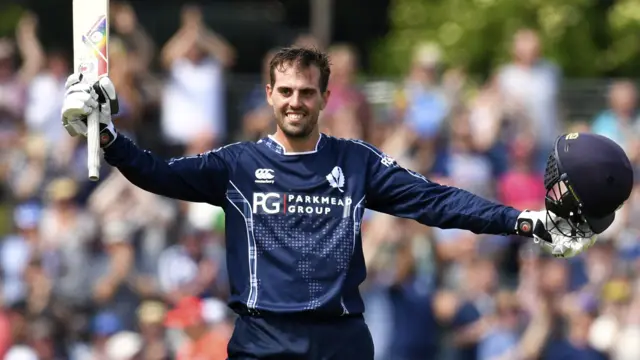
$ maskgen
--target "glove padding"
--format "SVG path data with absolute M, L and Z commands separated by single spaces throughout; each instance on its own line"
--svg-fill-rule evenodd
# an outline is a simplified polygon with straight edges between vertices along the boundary
M 62 121 L 63 125 L 69 134 L 74 137 L 79 135 L 87 137 L 87 116 L 94 111 L 99 111 L 100 133 L 100 144 L 103 148 L 108 146 L 115 140 L 117 133 L 112 121 L 112 115 L 117 114 L 119 110 L 119 105 L 114 85 L 108 77 L 103 77 L 98 81 L 93 84 L 88 84 L 83 81 L 83 75 L 78 72 L 69 76 L 65 84 L 65 96 L 62 109 Z
M 571 226 L 567 220 L 561 218 L 550 212 L 544 211 L 531 211 L 525 210 L 519 215 L 516 226 L 516 233 L 519 235 L 530 237 L 546 252 L 556 257 L 568 258 L 576 256 L 591 247 L 597 240 L 597 235 L 588 238 L 575 236 L 567 236 L 561 233 L 570 233 Z

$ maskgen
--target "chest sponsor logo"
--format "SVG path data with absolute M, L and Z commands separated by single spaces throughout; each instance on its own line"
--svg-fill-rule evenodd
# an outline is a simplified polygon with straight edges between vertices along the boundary
M 351 197 L 340 198 L 328 196 L 307 195 L 271 192 L 269 193 L 253 193 L 252 212 L 258 214 L 297 214 L 320 215 L 327 215 L 335 211 L 340 211 L 341 214 L 349 213 L 345 209 L 350 209 L 352 202 Z

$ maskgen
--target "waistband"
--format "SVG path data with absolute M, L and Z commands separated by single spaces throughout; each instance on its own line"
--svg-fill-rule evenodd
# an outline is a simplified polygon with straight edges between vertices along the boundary
M 234 307 L 233 309 L 235 313 L 242 317 L 251 317 L 268 319 L 293 321 L 308 322 L 312 322 L 316 323 L 321 322 L 338 322 L 346 320 L 365 319 L 362 313 L 345 314 L 339 313 L 316 311 L 281 312 L 266 311 L 264 310 L 249 309 L 245 307 Z

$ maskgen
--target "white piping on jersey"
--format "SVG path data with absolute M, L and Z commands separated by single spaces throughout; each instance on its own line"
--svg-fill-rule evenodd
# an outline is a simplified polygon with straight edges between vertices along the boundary
M 250 289 L 247 301 L 247 308 L 251 309 L 255 309 L 257 303 L 258 293 L 257 264 L 257 251 L 253 226 L 253 215 L 251 211 L 249 211 L 249 218 L 248 220 L 243 211 L 236 206 L 236 204 L 227 196 L 227 198 L 232 205 L 239 211 L 245 222 L 247 232 L 248 258 L 248 266 L 250 281 Z M 232 181 L 228 181 L 242 197 L 250 209 L 251 205 L 246 198 L 238 188 Z
M 363 196 L 359 201 L 354 207 L 353 212 L 353 218 L 354 222 L 353 235 L 352 251 L 351 258 L 352 260 L 357 240 L 357 236 L 360 232 L 360 228 L 362 217 L 358 220 L 357 218 L 358 214 L 358 209 L 364 201 L 366 196 Z M 344 303 L 344 299 L 342 296 L 340 300 L 341 301 L 341 305 L 343 309 L 343 315 L 350 314 Z
M 381 153 L 370 146 L 360 141 L 351 139 L 347 140 L 350 141 L 354 143 L 362 146 L 368 149 L 376 155 L 381 159 L 385 158 Z M 415 172 L 411 170 L 401 167 L 403 169 L 409 173 L 410 175 L 420 179 L 426 182 L 430 182 L 429 180 L 422 175 Z
M 315 146 L 314 150 L 310 151 L 300 152 L 286 152 L 285 147 L 275 139 L 274 135 L 268 135 L 269 139 L 270 139 L 282 148 L 283 150 L 282 154 L 285 155 L 289 156 L 296 155 L 304 155 L 316 153 L 318 150 L 319 145 L 323 136 L 323 134 L 322 133 L 318 134 L 320 135 Z
M 354 239 L 352 249 L 352 257 L 355 250 L 355 246 L 357 234 L 360 232 L 360 226 L 363 215 L 364 217 L 364 212 L 361 217 L 360 220 L 356 219 L 357 214 L 357 210 L 361 205 L 365 199 L 366 197 L 367 196 L 363 196 L 359 202 L 355 205 L 354 210 L 353 216 L 354 222 Z
M 341 296 L 340 301 L 343 310 L 342 315 L 342 316 L 350 314 L 344 302 L 344 298 L 345 297 Z
M 228 144 L 221 147 L 220 147 L 203 152 L 199 154 L 189 155 L 178 157 L 173 158 L 168 161 L 168 164 L 171 165 L 175 162 L 180 160 L 196 158 L 200 156 L 207 155 L 209 154 L 218 152 L 228 147 L 235 145 L 241 144 L 243 142 L 236 142 L 234 143 Z
M 211 151 L 217 152 L 228 147 L 230 147 L 234 145 L 242 144 L 244 142 L 233 142 L 235 143 L 231 143 L 218 148 L 219 149 L 215 149 Z

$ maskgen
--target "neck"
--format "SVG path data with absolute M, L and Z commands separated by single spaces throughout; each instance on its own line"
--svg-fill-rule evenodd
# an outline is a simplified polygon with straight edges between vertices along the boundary
M 529 60 L 519 59 L 514 62 L 519 66 L 519 67 L 528 69 L 532 67 L 536 62 L 536 60 Z
M 279 127 L 273 137 L 279 143 L 284 147 L 285 152 L 290 153 L 308 152 L 315 150 L 320 134 L 317 126 L 308 136 L 299 138 L 287 136 Z
M 515 161 L 513 164 L 513 169 L 520 172 L 529 172 L 530 170 L 529 164 L 527 162 L 521 161 Z
M 618 117 L 618 120 L 626 123 L 628 121 L 632 118 L 632 111 L 622 110 L 614 110 L 615 115 Z

